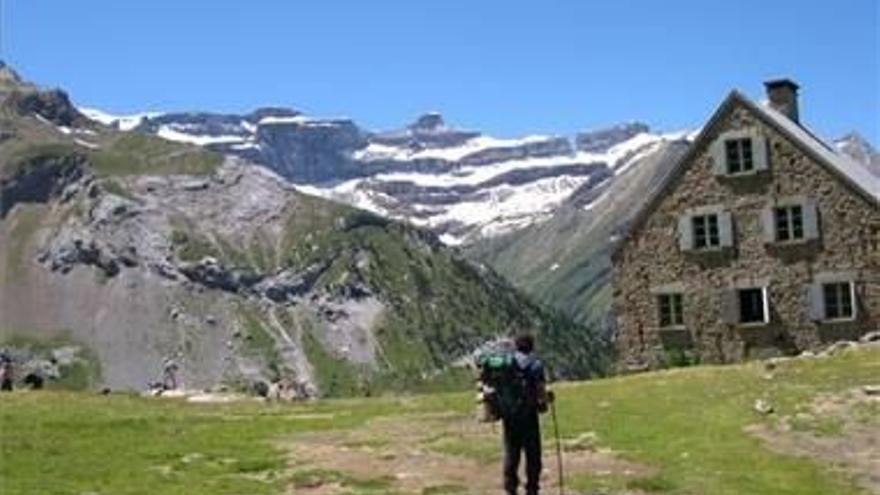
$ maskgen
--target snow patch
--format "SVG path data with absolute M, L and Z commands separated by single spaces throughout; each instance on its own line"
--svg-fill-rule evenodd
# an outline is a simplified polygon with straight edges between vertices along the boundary
M 81 139 L 79 138 L 74 138 L 74 142 L 80 145 L 90 149 L 96 149 L 100 148 L 100 146 L 94 143 L 89 142 Z
M 209 135 L 189 134 L 176 129 L 173 125 L 161 125 L 158 130 L 157 135 L 165 139 L 173 141 L 184 142 L 195 144 L 201 146 L 212 144 L 219 144 L 240 143 L 245 140 L 241 136 L 233 135 L 225 135 L 215 136 Z
M 301 115 L 297 115 L 295 116 L 269 116 L 261 118 L 258 123 L 259 126 L 272 125 L 287 125 L 292 124 L 313 127 L 334 127 L 339 125 L 339 123 L 346 120 L 342 118 L 330 119 L 318 119 Z
M 519 225 L 531 223 L 534 216 L 549 213 L 569 196 L 577 187 L 589 181 L 590 177 L 578 176 L 561 176 L 542 179 L 523 185 L 513 186 L 505 184 L 486 191 L 488 198 L 480 201 L 462 202 L 451 205 L 444 213 L 431 218 L 429 224 L 436 225 L 452 222 L 467 225 L 480 225 L 503 224 L 515 222 Z
M 448 246 L 460 246 L 463 242 L 463 238 L 457 237 L 447 233 L 439 235 L 439 240 L 444 244 Z
M 129 131 L 141 124 L 143 120 L 157 117 L 163 115 L 163 112 L 146 112 L 128 115 L 114 115 L 98 109 L 83 107 L 78 107 L 79 112 L 92 120 L 108 126 L 117 125 L 120 130 L 125 131 Z
M 260 145 L 252 142 L 244 142 L 246 143 L 234 144 L 231 147 L 232 150 L 241 151 L 250 149 L 254 149 L 258 150 L 261 149 Z
M 386 160 L 405 161 L 426 160 L 430 159 L 454 162 L 481 151 L 492 149 L 498 149 L 513 148 L 535 143 L 547 141 L 554 138 L 540 135 L 534 135 L 516 139 L 503 139 L 484 136 L 475 137 L 465 141 L 462 145 L 453 147 L 431 148 L 416 150 L 409 148 L 384 145 L 376 143 L 371 143 L 365 149 L 356 151 L 353 158 L 360 160 L 369 161 L 382 159 Z
M 249 133 L 251 134 L 255 134 L 257 130 L 257 125 L 254 124 L 246 120 L 241 120 L 239 125 Z

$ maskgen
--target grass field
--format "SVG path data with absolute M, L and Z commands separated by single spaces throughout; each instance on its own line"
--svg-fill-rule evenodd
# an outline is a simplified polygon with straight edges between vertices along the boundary
M 498 493 L 498 431 L 474 422 L 470 393 L 327 401 L 304 404 L 270 404 L 248 401 L 229 404 L 195 404 L 176 399 L 151 399 L 125 395 L 53 392 L 16 392 L 0 396 L 0 490 L 4 495 L 23 494 L 380 494 Z M 849 350 L 829 358 L 788 360 L 769 372 L 762 363 L 722 367 L 699 367 L 557 386 L 558 412 L 565 453 L 569 493 L 811 495 L 870 493 L 857 469 L 821 460 L 823 453 L 799 457 L 773 447 L 748 431 L 756 426 L 798 439 L 847 444 L 849 431 L 880 431 L 878 401 L 858 402 L 846 415 L 810 415 L 819 398 L 850 397 L 859 386 L 880 382 L 880 348 Z M 555 468 L 551 424 L 544 418 L 546 467 Z M 765 416 L 752 410 L 755 399 L 763 399 L 776 410 Z M 546 493 L 555 493 L 553 469 L 548 469 Z

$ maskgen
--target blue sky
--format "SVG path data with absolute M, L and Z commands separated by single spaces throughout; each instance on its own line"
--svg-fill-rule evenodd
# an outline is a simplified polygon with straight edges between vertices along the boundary
M 764 79 L 785 75 L 802 84 L 801 119 L 825 136 L 838 136 L 853 129 L 880 144 L 880 11 L 877 0 L 777 1 L 605 1 L 353 0 L 284 1 L 128 0 L 2 0 L 2 57 L 33 82 L 66 88 L 78 103 L 117 112 L 148 110 L 189 110 L 244 111 L 260 105 L 288 105 L 319 116 L 350 116 L 369 128 L 397 128 L 427 110 L 441 111 L 450 123 L 506 137 L 538 132 L 565 134 L 627 120 L 642 120 L 664 131 L 700 126 L 731 87 L 740 88 L 753 97 L 762 97 Z

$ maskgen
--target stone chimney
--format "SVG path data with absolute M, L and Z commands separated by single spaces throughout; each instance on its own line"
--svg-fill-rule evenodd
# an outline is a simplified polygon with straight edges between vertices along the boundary
M 764 82 L 770 107 L 779 112 L 785 115 L 794 122 L 799 123 L 798 94 L 799 85 L 789 79 L 778 79 Z

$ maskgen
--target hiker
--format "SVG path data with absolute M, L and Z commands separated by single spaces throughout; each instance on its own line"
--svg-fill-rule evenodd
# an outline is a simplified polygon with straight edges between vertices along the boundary
M 0 364 L 0 390 L 5 391 L 13 391 L 14 375 L 14 366 L 11 358 L 3 354 Z
M 24 384 L 29 386 L 33 390 L 40 390 L 43 388 L 45 380 L 43 376 L 40 372 L 35 370 L 24 377 L 23 382 Z
M 163 375 L 162 386 L 163 390 L 174 390 L 178 387 L 177 372 L 179 368 L 177 364 L 173 358 L 167 358 L 163 364 Z
M 515 352 L 490 353 L 480 358 L 482 398 L 492 420 L 500 419 L 503 427 L 504 462 L 503 469 L 505 492 L 509 495 L 516 495 L 519 484 L 518 470 L 523 452 L 525 453 L 526 495 L 537 495 L 539 491 L 540 475 L 542 470 L 539 414 L 547 411 L 549 402 L 553 402 L 553 393 L 546 390 L 544 366 L 534 353 L 534 338 L 530 335 L 521 335 L 515 339 Z

